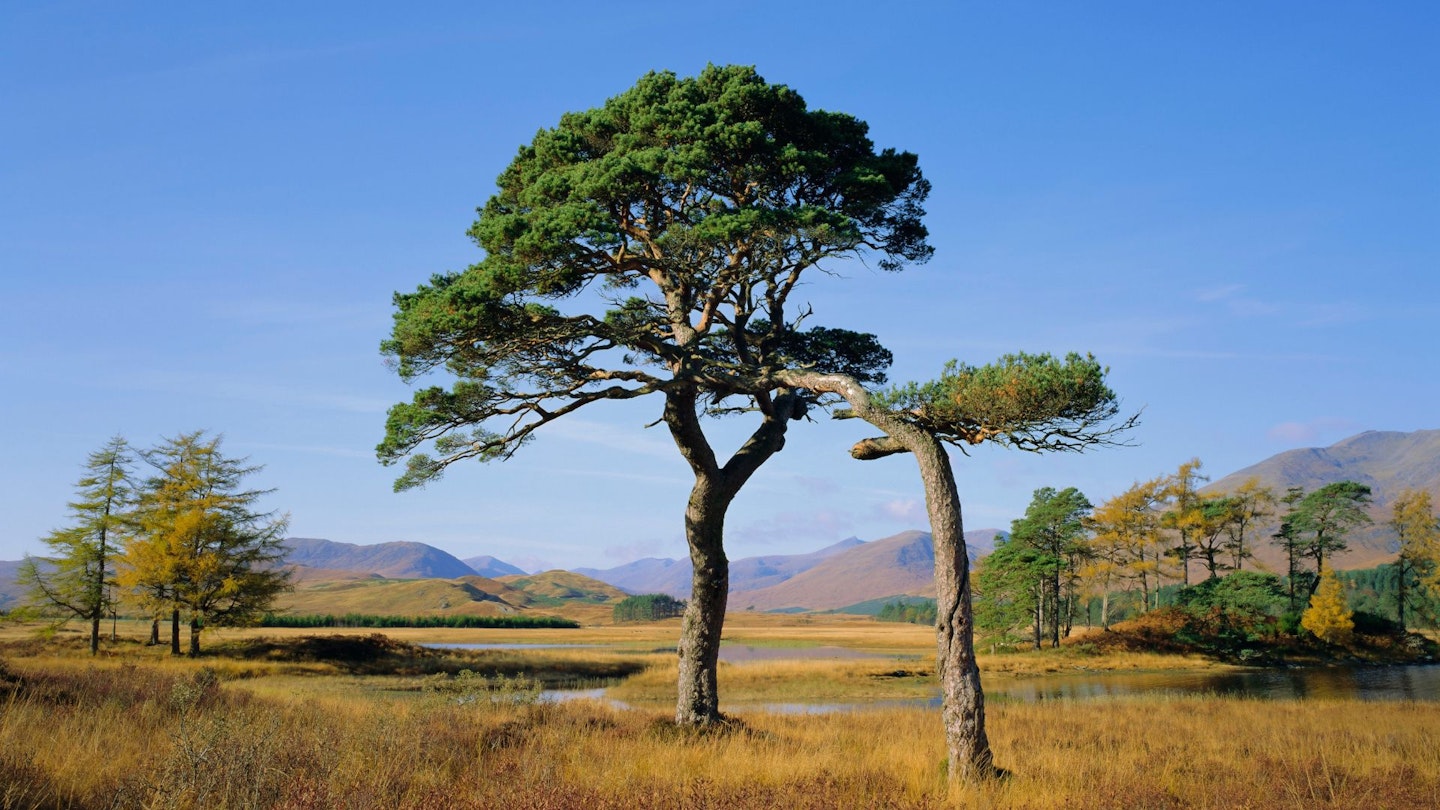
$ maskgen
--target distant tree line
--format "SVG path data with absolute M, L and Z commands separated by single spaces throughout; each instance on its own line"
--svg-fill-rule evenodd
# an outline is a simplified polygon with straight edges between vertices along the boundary
M 898 600 L 884 604 L 876 616 L 879 621 L 911 623 L 934 626 L 937 615 L 937 602 L 933 599 L 919 599 L 917 600 Z
M 613 608 L 613 621 L 618 622 L 655 621 L 679 616 L 683 614 L 687 604 L 666 594 L 644 594 L 626 597 Z
M 1293 487 L 1280 497 L 1253 477 L 1228 493 L 1201 494 L 1201 461 L 1192 458 L 1171 475 L 1140 482 L 1097 507 L 1075 489 L 1039 488 L 1022 518 L 1013 521 L 1010 535 L 977 567 L 975 604 L 977 627 L 996 643 L 1058 644 L 1080 622 L 1108 627 L 1113 621 L 1168 606 L 1189 610 L 1217 608 L 1225 622 L 1244 615 L 1244 624 L 1260 627 L 1262 612 L 1288 633 L 1309 629 L 1303 618 L 1321 602 L 1330 619 L 1316 636 L 1338 638 L 1345 632 L 1333 628 L 1342 613 L 1360 611 L 1362 620 L 1390 619 L 1402 629 L 1417 620 L 1433 621 L 1440 592 L 1440 525 L 1429 492 L 1406 489 L 1393 502 L 1389 525 L 1400 549 L 1396 562 L 1368 571 L 1336 575 L 1329 561 L 1349 548 L 1345 537 L 1352 528 L 1373 523 L 1365 509 L 1371 502 L 1371 488 L 1351 480 L 1331 483 L 1309 492 Z M 1245 569 L 1257 543 L 1269 541 L 1284 553 L 1286 570 L 1271 581 Z M 1259 596 L 1273 585 L 1281 590 L 1281 604 Z M 1278 529 L 1267 536 L 1261 529 L 1278 521 Z
M 281 614 L 267 613 L 259 620 L 259 626 L 271 628 L 493 628 L 516 629 L 547 628 L 573 629 L 581 626 L 573 620 L 550 616 L 486 616 L 464 615 L 432 615 L 410 616 L 348 613 L 343 615 L 320 614 Z

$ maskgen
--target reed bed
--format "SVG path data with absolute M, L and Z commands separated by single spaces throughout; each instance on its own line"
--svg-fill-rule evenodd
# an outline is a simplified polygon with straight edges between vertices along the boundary
M 1440 713 L 1433 704 L 1334 701 L 1266 702 L 1204 697 L 995 704 L 988 715 L 992 744 L 1008 778 L 976 785 L 948 783 L 937 711 L 892 709 L 814 716 L 745 713 L 735 722 L 702 732 L 676 728 L 663 711 L 619 710 L 598 703 L 458 702 L 447 692 L 393 697 L 365 687 L 375 676 L 266 674 L 235 680 L 203 662 L 82 662 L 13 658 L 0 677 L 0 808 L 652 808 L 668 807 L 1123 808 L 1403 808 L 1440 806 Z M 829 663 L 830 667 L 865 677 L 864 665 Z

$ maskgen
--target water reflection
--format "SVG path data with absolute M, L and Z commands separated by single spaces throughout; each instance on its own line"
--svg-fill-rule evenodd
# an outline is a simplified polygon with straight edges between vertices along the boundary
M 719 653 L 719 660 L 731 663 L 747 663 L 761 661 L 816 660 L 845 660 L 887 658 L 895 658 L 888 655 L 835 646 L 791 647 L 770 647 L 722 643 Z
M 473 650 L 520 650 L 543 649 L 595 648 L 609 646 L 602 644 L 531 643 L 432 643 L 419 645 L 433 649 Z
M 1361 668 L 1317 668 L 1211 673 L 1178 672 L 1092 673 L 1013 679 L 1002 676 L 984 678 L 984 686 L 988 699 L 1033 702 L 1048 700 L 1085 700 L 1144 695 L 1220 695 L 1266 700 L 1331 699 L 1440 701 L 1440 665 Z M 733 713 L 760 712 L 779 714 L 822 714 L 900 708 L 938 708 L 942 699 L 937 695 L 927 698 L 849 702 L 724 703 L 722 710 Z M 548 690 L 541 698 L 546 701 L 595 700 L 619 709 L 630 708 L 626 703 L 609 698 L 604 689 Z
M 1203 673 L 1093 673 L 1039 677 L 1014 680 L 985 679 L 984 686 L 988 694 L 1024 701 L 1055 699 L 1079 699 L 1146 694 L 1211 694 L 1271 700 L 1302 699 L 1414 700 L 1440 701 L 1440 666 L 1396 666 L 1391 667 L 1340 667 Z

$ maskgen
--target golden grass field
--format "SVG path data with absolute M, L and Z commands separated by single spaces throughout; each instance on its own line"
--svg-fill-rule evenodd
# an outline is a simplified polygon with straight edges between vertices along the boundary
M 948 782 L 937 710 L 892 708 L 818 715 L 773 714 L 747 708 L 730 726 L 699 733 L 672 725 L 675 621 L 651 625 L 597 626 L 574 630 L 390 630 L 388 638 L 416 642 L 534 642 L 617 645 L 618 650 L 560 649 L 432 654 L 397 645 L 393 656 L 372 664 L 295 657 L 315 631 L 208 631 L 205 657 L 176 659 L 136 643 L 145 626 L 121 626 L 123 639 L 91 660 L 74 631 L 36 641 L 33 628 L 7 626 L 0 638 L 0 808 L 560 808 L 778 807 L 1181 808 L 1403 808 L 1440 806 L 1440 708 L 1434 703 L 1331 701 L 1269 702 L 1208 697 L 993 703 L 987 712 L 992 746 L 1009 777 L 973 786 Z M 721 692 L 724 701 L 850 700 L 911 696 L 933 690 L 932 630 L 853 618 L 739 615 L 727 625 L 727 640 L 760 646 L 847 646 L 905 657 L 847 661 L 788 661 L 722 665 Z M 427 680 L 458 667 L 540 677 L 548 683 L 583 682 L 609 671 L 635 672 L 609 691 L 634 707 L 624 710 L 587 700 L 559 704 L 479 700 L 460 705 L 451 694 L 424 690 Z M 1141 655 L 1085 657 L 1065 651 L 981 657 L 989 678 L 1073 669 L 1195 667 L 1206 663 Z M 350 641 L 366 642 L 370 631 L 353 631 Z

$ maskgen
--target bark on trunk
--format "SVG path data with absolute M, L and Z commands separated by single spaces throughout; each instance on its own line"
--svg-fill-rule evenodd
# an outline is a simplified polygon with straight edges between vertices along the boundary
M 171 655 L 176 656 L 181 655 L 180 631 L 180 611 L 177 609 L 173 609 L 171 619 Z
M 728 595 L 728 560 L 723 548 L 723 520 L 728 501 L 723 503 L 711 494 L 711 488 L 697 481 L 686 511 L 687 537 L 693 569 L 691 597 L 684 615 L 678 650 L 679 668 L 676 722 L 683 724 L 704 724 L 720 719 L 717 679 L 718 673 L 718 656 Z
M 198 617 L 192 617 L 190 622 L 189 647 L 189 655 L 194 658 L 200 654 L 200 637 L 201 629 Z
M 935 556 L 937 669 L 942 691 L 942 723 L 947 741 L 949 775 L 966 781 L 997 775 L 984 724 L 984 700 L 973 645 L 973 616 L 967 551 L 964 543 L 961 505 L 948 454 L 936 436 L 871 404 L 869 392 L 848 376 L 793 372 L 785 377 L 791 386 L 841 395 L 850 405 L 854 414 L 884 432 L 888 438 L 861 441 L 850 452 L 858 459 L 872 459 L 907 451 L 916 458 L 925 492 Z
M 159 618 L 152 618 L 152 626 L 148 646 L 158 646 L 160 643 Z
M 696 392 L 667 392 L 664 419 L 683 457 L 688 461 L 696 478 L 685 515 L 686 535 L 693 566 L 692 593 L 682 621 L 682 631 L 677 650 L 679 658 L 676 722 L 683 725 L 703 725 L 721 720 L 718 693 L 718 656 L 728 595 L 728 563 L 723 546 L 725 513 L 738 492 L 764 461 L 783 448 L 788 421 L 803 416 L 803 404 L 794 394 L 783 393 L 767 404 L 767 412 L 760 426 L 722 468 L 701 429 L 698 417 Z
M 995 770 L 985 728 L 983 693 L 973 647 L 973 622 L 968 557 L 964 542 L 961 506 L 948 456 L 939 441 L 927 436 L 931 441 L 917 440 L 914 454 L 921 470 L 935 551 L 935 576 L 937 607 L 937 668 L 942 691 L 942 721 L 946 736 L 951 776 L 964 779 L 993 776 Z

